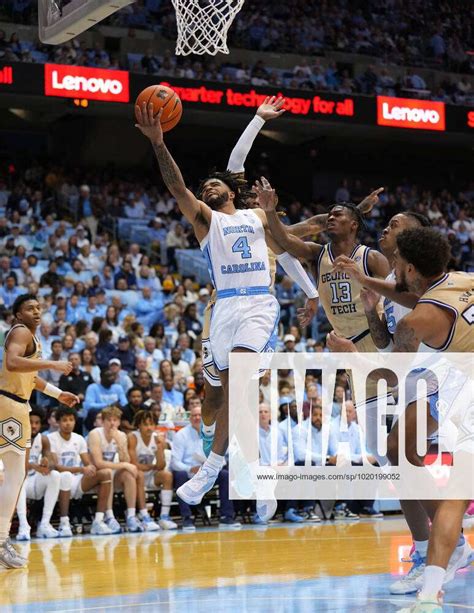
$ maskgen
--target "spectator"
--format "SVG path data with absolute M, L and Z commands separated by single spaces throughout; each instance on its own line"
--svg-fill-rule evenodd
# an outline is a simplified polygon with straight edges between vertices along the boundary
M 85 429 L 90 430 L 93 424 L 96 414 L 105 407 L 114 405 L 124 407 L 128 402 L 121 386 L 114 382 L 114 376 L 107 368 L 101 372 L 101 382 L 91 384 L 87 389 L 84 402 L 85 420 Z
M 135 430 L 134 421 L 138 412 L 145 409 L 144 398 L 141 388 L 137 387 L 131 387 L 127 393 L 127 397 L 128 403 L 123 408 L 121 419 L 120 428 L 127 434 Z

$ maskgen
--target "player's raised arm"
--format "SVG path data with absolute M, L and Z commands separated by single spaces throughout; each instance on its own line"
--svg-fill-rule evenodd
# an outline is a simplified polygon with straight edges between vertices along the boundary
M 211 219 L 211 209 L 201 201 L 197 199 L 194 195 L 186 186 L 180 170 L 164 143 L 163 132 L 160 121 L 162 110 L 153 118 L 153 103 L 147 106 L 144 102 L 142 107 L 136 106 L 137 127 L 150 141 L 153 147 L 163 179 L 169 191 L 176 199 L 180 210 L 193 227 L 199 241 L 207 234 Z
M 313 216 L 299 223 L 288 226 L 288 231 L 295 236 L 301 238 L 305 238 L 319 233 L 325 230 L 329 213 L 324 213 Z M 362 215 L 367 215 L 379 201 L 379 194 L 384 190 L 383 186 L 373 191 L 360 202 L 357 206 Z
M 286 227 L 280 220 L 276 212 L 277 198 L 275 191 L 263 176 L 261 182 L 257 182 L 254 187 L 257 194 L 259 204 L 261 209 L 265 212 L 266 218 L 266 225 L 264 222 L 264 227 L 268 228 L 271 236 L 280 248 L 277 252 L 286 251 L 295 257 L 302 258 L 311 261 L 319 255 L 321 249 L 321 245 L 305 242 L 289 233 Z M 273 249 L 273 245 L 269 246 Z
M 252 147 L 256 137 L 266 122 L 281 116 L 286 111 L 283 107 L 286 98 L 273 96 L 266 98 L 262 104 L 258 107 L 256 114 L 249 123 L 242 134 L 231 152 L 227 166 L 227 170 L 233 173 L 243 173 L 245 170 L 244 166 L 247 157 Z

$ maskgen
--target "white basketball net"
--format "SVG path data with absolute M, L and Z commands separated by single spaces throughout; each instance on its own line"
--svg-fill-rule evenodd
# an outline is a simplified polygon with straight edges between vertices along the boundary
M 244 5 L 244 0 L 172 0 L 176 12 L 178 36 L 176 46 L 176 55 L 203 54 L 215 55 L 219 52 L 228 54 L 229 50 L 227 46 L 227 33 L 236 15 Z

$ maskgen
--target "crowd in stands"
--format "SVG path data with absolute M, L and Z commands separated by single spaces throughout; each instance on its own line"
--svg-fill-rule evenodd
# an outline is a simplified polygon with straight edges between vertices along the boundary
M 283 69 L 277 65 L 267 65 L 260 58 L 252 65 L 217 61 L 213 58 L 176 58 L 171 52 L 159 56 L 151 49 L 145 54 L 129 53 L 126 58 L 109 52 L 98 42 L 89 49 L 84 41 L 76 40 L 57 47 L 19 40 L 18 33 L 12 32 L 9 37 L 0 29 L 0 60 L 44 63 L 51 62 L 114 69 L 123 68 L 167 78 L 171 77 L 297 89 L 335 92 L 345 94 L 382 95 L 425 98 L 456 104 L 471 104 L 474 98 L 472 81 L 467 74 L 474 74 L 474 54 L 469 54 L 469 15 L 462 12 L 470 10 L 462 3 L 448 2 L 436 21 L 432 19 L 432 2 L 417 2 L 417 19 L 408 18 L 415 8 L 406 1 L 367 2 L 356 8 L 342 0 L 330 5 L 294 0 L 290 2 L 274 2 L 262 16 L 257 3 L 247 0 L 230 33 L 230 45 L 258 50 L 300 53 L 309 57 L 292 68 Z M 131 28 L 159 26 L 164 33 L 175 39 L 172 4 L 152 1 L 135 3 L 110 18 L 113 24 Z M 354 75 L 352 64 L 339 63 L 324 57 L 324 50 L 335 50 L 372 56 L 374 60 L 362 74 Z M 429 84 L 417 69 L 422 65 L 466 74 L 453 78 L 440 73 Z M 402 75 L 394 72 L 393 65 L 408 66 Z
M 176 487 L 195 471 L 197 461 L 201 402 L 204 396 L 200 337 L 204 311 L 212 288 L 180 273 L 177 250 L 197 246 L 189 224 L 184 220 L 170 194 L 130 177 L 126 179 L 107 172 L 86 172 L 38 162 L 0 179 L 0 337 L 4 335 L 12 323 L 12 304 L 19 295 L 28 292 L 38 296 L 44 311 L 38 333 L 46 360 L 70 359 L 74 368 L 68 377 L 52 370 L 41 373 L 47 381 L 80 396 L 73 426 L 79 436 L 102 425 L 102 412 L 112 405 L 121 407 L 120 428 L 127 436 L 136 431 L 138 411 L 146 410 L 149 427 L 160 427 L 168 433 L 163 443 L 169 450 L 168 465 Z M 435 191 L 408 182 L 386 189 L 368 219 L 361 241 L 376 247 L 376 237 L 392 215 L 401 210 L 413 209 L 428 216 L 436 227 L 450 239 L 453 255 L 452 268 L 472 270 L 474 186 L 455 193 L 447 189 Z M 304 303 L 304 296 L 279 269 L 275 291 L 281 306 L 279 351 L 325 351 L 324 338 L 330 327 L 321 309 L 310 328 L 301 329 L 296 318 L 296 308 Z M 279 383 L 282 438 L 294 421 L 294 389 L 290 374 L 281 371 Z M 39 394 L 31 401 L 36 410 L 44 411 L 46 428 L 53 434 L 72 418 L 59 412 L 56 399 Z M 317 377 L 307 376 L 304 412 L 317 440 L 320 428 L 319 403 L 320 387 Z M 334 201 L 360 201 L 370 190 L 360 179 L 343 178 L 334 195 Z M 321 209 L 320 202 L 303 204 L 295 199 L 286 206 L 284 222 L 295 223 Z M 118 217 L 133 223 L 146 223 L 146 240 L 140 244 L 121 237 Z M 282 509 L 287 521 L 317 520 L 312 509 L 292 501 Z M 221 478 L 221 525 L 235 525 L 234 513 Z M 261 380 L 261 430 L 268 428 L 268 379 Z M 342 506 L 335 510 L 340 518 L 374 514 L 373 508 L 359 510 Z M 340 415 L 342 394 L 348 389 L 347 381 L 341 380 L 334 401 L 334 417 Z M 180 502 L 180 512 L 189 530 L 194 526 L 189 507 Z M 169 498 L 160 501 L 165 508 L 163 522 L 169 521 Z M 352 462 L 356 463 L 361 451 L 354 446 Z M 141 527 L 145 525 L 145 511 L 141 506 Z M 172 488 L 168 476 L 160 485 Z M 96 470 L 102 470 L 102 460 L 95 461 Z M 353 429 L 358 428 L 354 410 Z M 282 458 L 287 448 L 282 441 Z

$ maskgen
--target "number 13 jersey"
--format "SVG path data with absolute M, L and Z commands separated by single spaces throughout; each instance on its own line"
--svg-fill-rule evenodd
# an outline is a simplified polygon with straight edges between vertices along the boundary
M 368 323 L 360 296 L 362 285 L 347 273 L 343 271 L 334 271 L 334 257 L 330 243 L 322 248 L 316 263 L 316 280 L 321 304 L 329 321 L 337 335 L 356 341 L 360 335 L 368 332 Z M 371 249 L 362 245 L 357 245 L 349 257 L 356 262 L 361 270 L 369 276 L 368 261 L 368 255 Z M 375 345 L 371 350 L 376 351 Z

